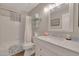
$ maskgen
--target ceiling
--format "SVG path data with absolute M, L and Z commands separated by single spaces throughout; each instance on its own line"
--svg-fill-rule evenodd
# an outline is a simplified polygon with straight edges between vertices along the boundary
M 29 12 L 39 4 L 37 3 L 0 3 L 0 7 L 3 8 L 16 11 L 20 12 L 24 12 L 28 13 Z

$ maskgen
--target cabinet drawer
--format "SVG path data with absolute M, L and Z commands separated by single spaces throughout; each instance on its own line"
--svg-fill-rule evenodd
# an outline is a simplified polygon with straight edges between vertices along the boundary
M 55 53 L 60 56 L 79 56 L 79 53 L 73 51 L 59 46 L 55 45 L 45 41 L 37 39 L 37 43 L 51 51 Z

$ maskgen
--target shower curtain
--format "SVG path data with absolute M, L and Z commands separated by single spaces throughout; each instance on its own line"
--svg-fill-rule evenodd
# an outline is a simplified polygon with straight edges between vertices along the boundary
M 12 12 L 8 12 L 10 11 L 0 9 L 0 55 L 8 55 L 9 54 L 8 50 L 11 46 L 15 45 L 19 45 L 21 33 L 19 33 L 23 30 L 20 30 L 21 28 L 22 23 L 21 25 L 21 19 L 19 14 Z
M 25 29 L 24 42 L 24 44 L 27 44 L 27 42 L 32 42 L 32 30 L 31 17 L 30 16 L 26 16 Z

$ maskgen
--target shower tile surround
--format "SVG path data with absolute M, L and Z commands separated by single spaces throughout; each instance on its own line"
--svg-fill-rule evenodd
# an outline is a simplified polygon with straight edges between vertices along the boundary
M 37 7 L 30 12 L 29 15 L 33 17 L 33 15 L 37 13 L 41 15 L 41 18 L 42 20 L 39 26 L 39 28 L 37 32 L 39 36 L 43 36 L 44 32 L 48 32 L 49 34 L 49 36 L 62 37 L 66 38 L 66 34 L 70 34 L 71 36 L 72 41 L 79 42 L 79 35 L 78 37 L 79 33 L 79 32 L 76 32 L 76 28 L 74 28 L 78 26 L 75 25 L 76 23 L 76 21 L 74 20 L 74 24 L 73 23 L 74 26 L 73 31 L 74 32 L 66 32 L 52 31 L 48 31 L 48 15 L 46 13 L 45 14 L 43 10 L 45 6 L 49 5 L 47 4 L 40 3 L 42 4 L 38 5 L 38 7 Z M 74 16 L 74 19 L 77 17 Z M 75 8 L 73 9 L 76 9 L 76 5 Z M 35 30 L 34 28 L 33 31 Z M 75 15 L 75 13 L 73 14 Z

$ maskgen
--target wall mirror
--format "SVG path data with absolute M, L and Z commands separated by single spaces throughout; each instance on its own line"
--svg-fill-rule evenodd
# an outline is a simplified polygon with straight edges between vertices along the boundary
M 56 4 L 49 4 L 53 6 L 50 7 L 52 7 L 49 12 L 49 31 L 62 31 L 69 32 L 73 32 L 73 5 L 75 4 L 69 3 L 64 3 L 60 4 L 54 3 Z
M 75 19 L 74 24 L 74 32 L 79 33 L 79 3 L 76 3 L 75 6 L 74 10 L 75 8 L 74 19 Z

